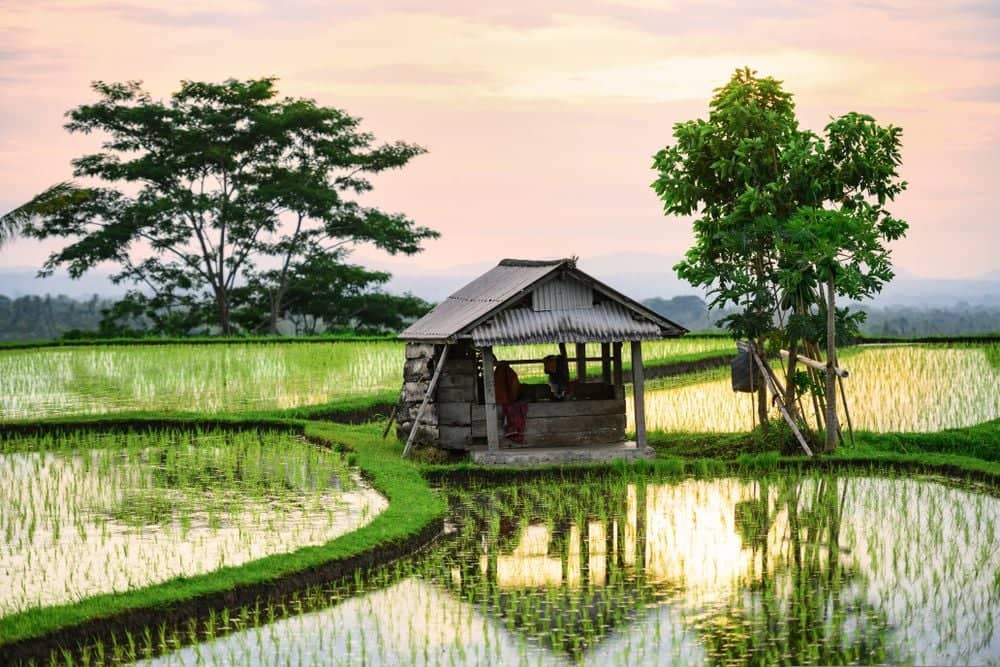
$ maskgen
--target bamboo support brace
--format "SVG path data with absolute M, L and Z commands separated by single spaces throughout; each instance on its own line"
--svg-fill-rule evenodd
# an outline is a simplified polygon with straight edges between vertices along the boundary
M 797 360 L 812 368 L 819 371 L 825 372 L 827 367 L 825 363 L 800 355 L 797 355 Z M 850 375 L 846 369 L 835 367 L 834 371 L 836 375 L 842 378 L 846 378 Z M 782 349 L 780 352 L 781 358 L 788 359 L 790 353 L 786 350 Z
M 768 369 L 757 354 L 755 350 L 751 350 L 752 355 L 763 375 L 768 387 L 775 398 L 775 401 L 780 411 L 804 450 L 810 457 L 814 455 L 806 442 L 797 425 L 785 407 L 782 397 L 775 386 Z

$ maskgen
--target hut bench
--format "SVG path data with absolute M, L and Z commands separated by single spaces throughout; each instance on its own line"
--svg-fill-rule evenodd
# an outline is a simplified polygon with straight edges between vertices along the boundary
M 646 455 L 641 341 L 681 336 L 686 330 L 579 270 L 572 259 L 544 261 L 504 259 L 498 266 L 459 290 L 399 335 L 407 344 L 404 378 L 398 409 L 398 435 L 408 441 L 445 449 L 493 453 L 479 459 L 499 459 L 499 450 L 537 450 L 538 456 L 507 457 L 525 461 L 550 459 L 551 452 L 563 449 L 576 460 L 599 460 L 607 454 L 595 451 L 594 445 L 609 445 L 612 457 Z M 502 411 L 495 394 L 494 367 L 501 360 L 515 367 L 530 364 L 543 365 L 543 358 L 496 360 L 494 346 L 550 342 L 553 354 L 565 356 L 574 375 L 567 398 L 558 401 L 547 384 L 523 383 L 517 400 L 528 403 L 523 443 L 502 437 Z M 626 341 L 631 345 L 636 433 L 634 446 L 625 446 L 626 408 L 621 348 Z M 587 361 L 601 363 L 601 376 L 587 377 Z M 586 357 L 586 343 L 601 343 L 601 356 Z M 569 344 L 575 345 L 573 356 L 566 351 Z

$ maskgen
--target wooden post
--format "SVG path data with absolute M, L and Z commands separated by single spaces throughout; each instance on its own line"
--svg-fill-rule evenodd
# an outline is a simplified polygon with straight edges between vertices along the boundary
M 586 357 L 586 345 L 582 343 L 576 343 L 575 347 L 576 355 L 576 376 L 579 381 L 585 381 L 587 372 L 586 368 L 587 366 Z
M 853 430 L 853 426 L 847 403 L 846 398 L 846 393 L 844 387 L 842 378 L 838 375 L 838 381 L 843 407 L 847 421 L 850 439 L 852 446 L 855 444 Z
M 623 378 L 622 347 L 622 342 L 613 342 L 613 385 L 617 387 L 622 387 L 624 383 Z
M 427 389 L 424 397 L 414 417 L 413 424 L 401 457 L 405 458 L 412 445 L 419 426 L 419 421 L 436 387 L 437 382 L 445 365 L 449 347 L 446 343 L 442 351 Z
M 612 373 L 611 368 L 611 360 L 610 343 L 601 343 L 602 382 L 606 384 L 611 384 L 611 377 Z
M 494 370 L 494 357 L 491 346 L 484 346 L 482 350 L 482 354 L 484 389 L 484 413 L 486 421 L 487 438 L 488 450 L 499 450 L 499 434 L 496 405 Z
M 637 449 L 646 449 L 646 428 L 644 406 L 644 372 L 642 358 L 641 341 L 631 341 L 631 353 L 634 401 L 634 409 Z

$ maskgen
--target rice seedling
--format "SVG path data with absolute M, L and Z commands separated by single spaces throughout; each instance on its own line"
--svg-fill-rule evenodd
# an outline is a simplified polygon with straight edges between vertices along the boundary
M 175 577 L 197 574 L 326 541 L 366 523 L 387 505 L 385 499 L 362 483 L 338 454 L 314 446 L 286 432 L 166 431 L 151 433 L 98 434 L 87 432 L 45 437 L 14 437 L 0 442 L 0 569 L 7 584 L 0 589 L 0 616 L 34 607 L 69 602 L 99 593 L 130 590 Z
M 1000 417 L 1000 369 L 989 362 L 985 347 L 905 346 L 872 346 L 853 351 L 842 360 L 851 372 L 845 386 L 854 428 L 878 432 L 935 431 L 974 425 Z M 733 393 L 727 369 L 719 369 L 702 374 L 648 383 L 646 393 L 647 428 L 682 432 L 737 432 L 750 430 L 755 425 L 756 413 L 752 395 Z M 631 394 L 628 398 L 628 429 L 634 430 Z M 812 409 L 808 406 L 804 412 L 812 420 Z
M 131 410 L 222 412 L 287 408 L 320 404 L 351 396 L 368 395 L 400 388 L 405 345 L 391 341 L 358 342 L 255 343 L 104 346 L 0 351 L 0 420 L 101 413 Z M 654 364 L 691 360 L 715 355 L 732 347 L 731 341 L 720 338 L 695 338 L 644 342 L 644 362 Z M 549 345 L 498 347 L 500 358 L 538 358 L 556 351 Z M 541 364 L 519 367 L 518 372 L 527 377 L 543 377 Z M 590 345 L 587 355 L 600 356 L 600 345 Z M 591 362 L 589 372 L 599 374 L 600 364 Z M 623 350 L 625 365 L 630 364 L 628 345 Z
M 215 628 L 216 638 L 140 664 L 359 664 L 468 665 L 485 664 L 773 664 L 982 663 L 998 656 L 1000 636 L 992 620 L 1000 611 L 1000 588 L 995 584 L 1000 563 L 1000 502 L 997 498 L 927 480 L 881 475 L 808 475 L 769 475 L 759 480 L 613 476 L 573 484 L 543 479 L 513 486 L 448 488 L 456 534 L 427 553 L 381 569 L 370 576 L 297 595 L 297 604 L 270 603 L 267 629 L 200 624 Z M 143 658 L 143 639 L 131 657 Z M 250 619 L 246 610 L 231 615 Z
M 79 414 L 93 414 L 129 410 L 192 411 L 211 412 L 257 410 L 321 404 L 339 398 L 399 389 L 405 347 L 401 343 L 373 341 L 324 343 L 246 343 L 193 345 L 106 346 L 0 351 L 0 420 Z

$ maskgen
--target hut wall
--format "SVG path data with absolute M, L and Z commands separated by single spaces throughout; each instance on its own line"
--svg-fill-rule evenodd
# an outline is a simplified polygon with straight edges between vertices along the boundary
M 528 408 L 524 443 L 516 443 L 503 438 L 501 447 L 546 447 L 614 443 L 624 441 L 626 424 L 624 399 L 608 399 L 606 400 L 552 401 L 532 402 L 527 404 Z M 441 440 L 455 443 L 452 447 L 466 447 L 484 443 L 486 436 L 486 411 L 483 405 L 460 406 L 445 408 L 441 413 Z M 502 412 L 499 406 L 495 417 L 502 422 Z
M 403 373 L 404 380 L 397 409 L 397 436 L 401 439 L 406 440 L 414 426 L 414 419 L 426 392 L 434 371 L 434 361 L 440 353 L 439 346 L 410 342 L 406 347 Z M 420 423 L 414 442 L 419 445 L 435 444 L 439 436 L 436 406 L 432 399 L 427 405 L 420 419 Z
M 449 358 L 442 373 L 436 393 L 439 425 L 439 446 L 445 449 L 466 449 L 470 445 L 471 431 L 471 412 L 476 399 L 477 368 L 475 355 L 464 358 Z
M 421 417 L 417 435 L 414 442 L 419 445 L 432 445 L 453 449 L 465 449 L 469 444 L 469 417 L 472 405 L 476 399 L 475 391 L 477 372 L 475 356 L 470 345 L 462 343 L 452 345 L 438 381 L 435 391 Z M 440 356 L 442 345 L 407 343 L 404 371 L 404 382 L 397 411 L 398 419 L 397 436 L 402 439 L 408 438 L 419 406 L 425 395 L 435 368 L 435 362 Z

